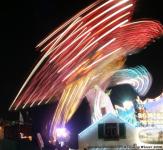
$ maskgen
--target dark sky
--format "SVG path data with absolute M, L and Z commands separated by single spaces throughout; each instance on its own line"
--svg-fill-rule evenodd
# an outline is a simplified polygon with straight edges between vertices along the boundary
M 0 57 L 1 57 L 0 62 L 1 75 L 0 82 L 0 116 L 6 116 L 7 109 L 13 100 L 24 81 L 32 69 L 39 56 L 39 52 L 35 50 L 36 44 L 40 41 L 49 33 L 56 27 L 72 16 L 77 12 L 86 6 L 90 4 L 94 0 L 31 0 L 13 1 L 5 0 L 0 6 L 1 11 L 1 15 L 0 26 L 1 24 L 0 33 L 1 38 Z M 155 97 L 162 91 L 163 87 L 163 69 L 162 65 L 163 57 L 163 37 L 154 43 L 138 54 L 128 57 L 126 64 L 126 66 L 131 67 L 138 65 L 144 65 L 151 73 L 153 77 L 154 81 L 152 87 L 150 91 L 147 95 L 147 97 Z M 163 23 L 163 16 L 162 5 L 161 0 L 138 0 L 137 5 L 133 19 L 146 18 L 151 18 L 159 21 Z M 79 110 L 82 111 L 82 106 Z

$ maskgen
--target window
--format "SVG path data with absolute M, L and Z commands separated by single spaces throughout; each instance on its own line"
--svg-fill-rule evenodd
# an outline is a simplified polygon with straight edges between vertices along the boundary
M 125 124 L 123 123 L 107 123 L 103 124 L 99 124 L 98 129 L 98 138 L 106 140 L 119 140 L 121 137 L 122 139 L 126 138 L 126 131 Z

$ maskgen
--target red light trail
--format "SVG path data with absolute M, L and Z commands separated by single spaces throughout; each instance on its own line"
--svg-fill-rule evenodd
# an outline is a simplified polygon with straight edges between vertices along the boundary
M 58 106 L 55 112 L 52 124 L 51 133 L 55 136 L 55 128 L 59 126 L 64 126 L 66 122 L 70 119 L 80 104 L 87 91 L 94 86 L 98 85 L 102 87 L 109 82 L 110 77 L 118 70 L 123 67 L 126 55 L 137 52 L 155 38 L 161 36 L 163 33 L 162 25 L 156 21 L 144 20 L 133 22 L 131 18 L 136 0 L 98 0 L 98 1 L 89 6 L 62 25 L 41 42 L 37 47 L 41 49 L 42 56 L 23 85 L 15 99 L 9 108 L 15 110 L 27 107 L 32 107 L 36 105 L 46 104 L 57 100 L 59 101 Z

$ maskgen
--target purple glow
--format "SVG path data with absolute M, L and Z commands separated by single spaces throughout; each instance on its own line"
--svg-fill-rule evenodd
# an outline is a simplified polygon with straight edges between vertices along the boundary
M 57 128 L 56 131 L 57 139 L 60 140 L 67 140 L 69 137 L 69 133 L 67 129 L 65 128 Z

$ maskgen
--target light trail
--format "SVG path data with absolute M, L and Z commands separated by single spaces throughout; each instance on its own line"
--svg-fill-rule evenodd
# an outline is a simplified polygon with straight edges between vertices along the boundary
M 113 13 L 109 16 L 103 20 L 96 24 L 91 28 L 85 32 L 80 36 L 77 38 L 71 43 L 56 55 L 50 60 L 50 62 L 54 61 L 56 58 L 64 52 L 77 41 L 81 38 L 86 34 L 90 32 L 92 32 L 90 31 L 96 28 L 96 27 L 100 25 L 108 19 L 109 19 L 121 12 L 133 6 L 133 4 L 129 4 L 131 5 L 128 5 L 122 8 L 114 13 Z M 105 34 L 108 34 L 113 31 L 118 27 L 118 25 L 112 29 Z M 106 35 L 102 35 L 104 36 L 99 38 L 102 38 Z M 124 23 L 120 24 L 123 25 L 123 24 Z
M 111 80 L 112 83 L 109 84 L 115 85 L 114 84 L 116 85 L 127 84 L 131 85 L 138 94 L 142 96 L 145 96 L 149 90 L 152 84 L 152 77 L 151 75 L 144 66 L 138 66 L 138 67 L 126 69 L 123 69 L 116 72 L 113 76 Z
M 66 27 L 66 26 L 77 18 L 91 9 L 103 1 L 99 0 L 95 2 L 94 3 L 87 7 L 83 10 L 78 13 L 73 17 L 58 28 L 51 34 L 36 46 L 36 47 L 40 47 L 44 44 L 51 38 L 54 36 L 56 35 L 54 34 L 56 34 Z
M 58 100 L 58 105 L 53 118 L 52 125 L 50 129 L 51 135 L 52 133 L 55 140 L 55 128 L 60 125 L 65 127 L 65 125 L 73 115 L 82 101 L 82 98 L 86 95 L 87 91 L 97 85 L 101 87 L 105 88 L 107 83 L 111 82 L 111 77 L 120 69 L 123 67 L 127 55 L 132 54 L 143 48 L 155 38 L 163 35 L 163 31 L 162 26 L 159 22 L 147 20 L 142 21 L 130 22 L 134 7 L 135 0 L 109 0 L 111 1 L 103 0 L 99 0 L 80 12 L 62 25 L 40 43 L 37 45 L 41 50 L 43 56 L 40 59 L 22 86 L 10 107 L 9 110 L 15 110 L 23 108 L 37 106 Z M 130 76 L 126 78 L 131 80 L 127 82 L 132 85 L 139 94 L 146 94 L 151 84 L 151 79 L 149 75 L 140 76 L 145 72 L 134 71 L 138 74 L 135 79 L 131 79 Z M 117 78 L 117 85 L 126 82 L 124 76 L 120 82 Z M 99 101 L 98 99 L 97 105 L 96 109 L 98 109 Z

